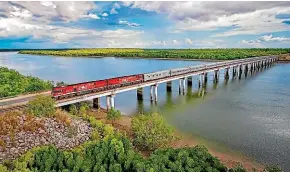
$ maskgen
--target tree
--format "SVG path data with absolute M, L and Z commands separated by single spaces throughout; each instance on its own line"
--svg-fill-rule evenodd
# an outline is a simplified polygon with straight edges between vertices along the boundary
M 30 101 L 29 101 L 27 109 L 26 107 L 26 112 L 29 114 L 36 116 L 53 117 L 55 114 L 56 109 L 55 108 L 55 102 L 50 96 L 46 96 L 38 95 L 36 98 Z
M 133 118 L 132 123 L 132 129 L 134 137 L 134 143 L 142 149 L 149 150 L 154 150 L 160 147 L 165 147 L 174 139 L 173 132 L 174 131 L 159 114 L 155 113 L 154 114 L 146 115 L 141 114 Z
M 113 125 L 114 124 L 116 120 L 120 119 L 121 115 L 121 112 L 118 110 L 114 110 L 116 109 L 112 108 L 108 111 L 107 115 L 107 119 L 112 121 Z

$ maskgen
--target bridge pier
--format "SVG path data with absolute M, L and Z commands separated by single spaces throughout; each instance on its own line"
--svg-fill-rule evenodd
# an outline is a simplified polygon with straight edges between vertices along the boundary
M 171 92 L 172 90 L 172 81 L 168 81 L 166 84 L 166 86 L 167 92 Z
M 219 76 L 219 70 L 215 70 L 214 73 L 214 82 L 218 82 Z
M 203 82 L 202 80 L 203 78 L 202 79 L 202 74 L 200 74 L 199 77 L 198 85 L 199 87 L 200 88 Z
M 94 98 L 93 101 L 93 108 L 100 109 L 100 98 Z
M 225 75 L 224 76 L 226 80 L 229 79 L 229 68 L 225 68 Z
M 250 71 L 252 75 L 254 69 L 253 68 L 253 63 L 251 63 L 250 66 Z
M 207 74 L 206 71 L 203 75 L 203 84 L 202 82 L 203 87 L 207 84 L 208 76 L 207 78 Z
M 181 94 L 182 90 L 182 79 L 179 79 L 179 94 Z
M 157 102 L 158 98 L 158 91 L 157 93 L 158 89 L 158 85 L 157 84 L 154 86 L 154 90 L 155 102 Z
M 183 81 L 182 92 L 185 93 L 186 85 L 186 79 L 184 78 L 181 80 Z
M 110 96 L 106 96 L 106 100 L 107 110 L 110 110 L 111 109 L 110 100 Z
M 114 99 L 115 95 L 110 95 L 110 103 L 111 109 L 114 109 L 115 107 L 115 103 Z
M 189 76 L 187 79 L 187 84 L 188 86 L 192 86 L 192 79 L 193 81 L 192 76 Z
M 239 71 L 238 76 L 240 80 L 243 72 L 243 68 L 242 70 L 243 66 L 241 65 L 239 65 Z
M 245 65 L 244 73 L 247 78 L 248 70 L 248 64 Z
M 153 93 L 154 89 L 154 88 L 153 84 L 151 87 L 150 85 L 150 100 L 153 101 L 154 99 Z
M 139 100 L 143 100 L 143 88 L 141 87 L 142 88 L 137 88 L 137 99 Z
M 236 66 L 233 66 L 232 69 L 232 77 L 235 78 L 236 74 Z

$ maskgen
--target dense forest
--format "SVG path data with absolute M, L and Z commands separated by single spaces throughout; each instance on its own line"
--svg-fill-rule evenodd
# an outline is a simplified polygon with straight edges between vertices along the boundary
M 281 54 L 290 53 L 290 49 L 286 49 L 278 48 L 280 49 L 269 48 L 261 49 L 263 48 L 257 49 L 198 49 L 133 49 L 127 48 L 121 49 L 115 48 L 117 49 L 109 48 L 101 48 L 97 49 L 82 49 L 60 50 L 27 50 L 19 51 L 19 53 L 24 54 L 46 55 L 65 56 L 109 56 L 122 57 L 145 58 L 170 58 L 193 59 L 203 59 L 224 60 L 239 59 L 244 58 L 260 56 L 273 55 L 277 55 Z
M 0 67 L 0 98 L 6 97 L 19 95 L 20 94 L 38 92 L 36 91 L 41 91 L 48 90 L 52 88 L 52 82 L 48 81 L 44 81 L 36 77 L 29 76 L 25 76 L 21 74 L 15 70 L 6 68 L 7 67 Z

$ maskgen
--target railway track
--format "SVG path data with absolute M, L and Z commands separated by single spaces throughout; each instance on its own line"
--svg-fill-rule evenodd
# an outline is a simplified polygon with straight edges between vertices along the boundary
M 29 105 L 25 104 L 22 104 L 24 105 L 19 105 L 7 107 L 0 107 L 0 114 L 11 111 L 18 110 L 20 111 L 24 109 Z

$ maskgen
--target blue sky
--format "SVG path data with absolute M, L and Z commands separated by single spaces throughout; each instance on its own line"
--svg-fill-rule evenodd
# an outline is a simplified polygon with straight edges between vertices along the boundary
M 0 2 L 0 48 L 82 48 L 107 47 L 160 48 L 258 48 L 275 47 L 288 48 L 290 44 L 290 2 L 224 2 L 220 1 L 216 2 L 185 2 L 187 1 L 179 2 L 140 2 L 119 2 L 50 2 L 46 1 L 38 2 L 15 2 Z

